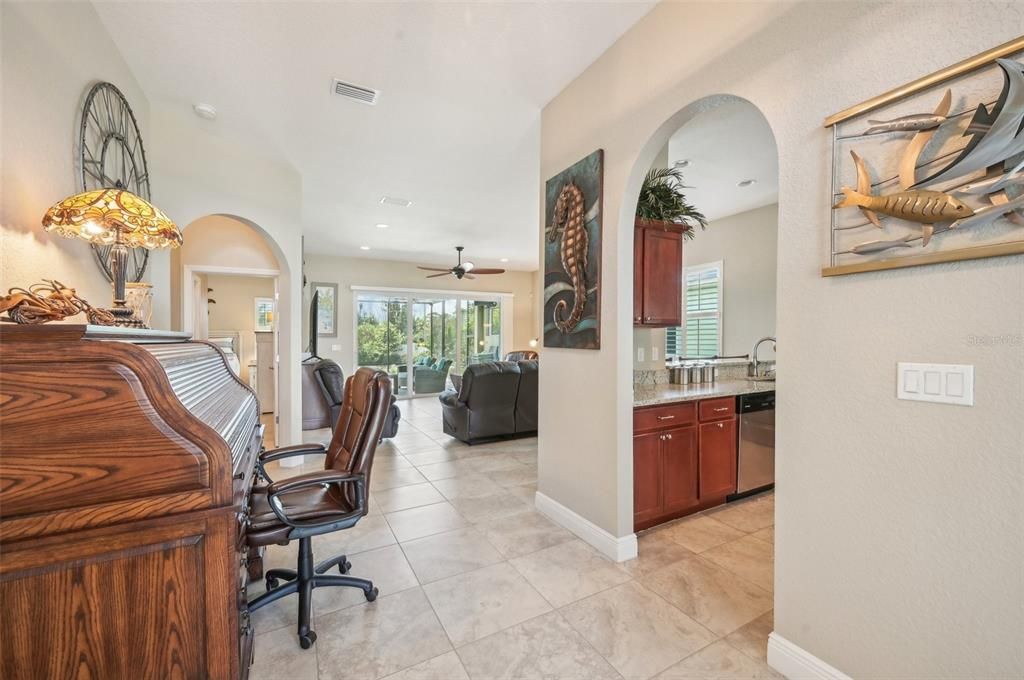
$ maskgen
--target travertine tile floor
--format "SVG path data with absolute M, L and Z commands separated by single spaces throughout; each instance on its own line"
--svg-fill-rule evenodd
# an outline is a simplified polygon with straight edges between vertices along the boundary
M 295 634 L 296 597 L 286 598 L 253 614 L 257 634 L 253 680 L 420 680 L 717 678 L 733 680 L 779 678 L 765 663 L 767 637 L 772 628 L 774 498 L 771 494 L 716 509 L 642 534 L 638 560 L 615 564 L 533 510 L 537 471 L 535 438 L 468 447 L 442 434 L 439 404 L 434 398 L 402 402 L 403 418 L 399 436 L 379 447 L 372 477 L 371 513 L 352 530 L 313 539 L 318 560 L 343 552 L 349 556 L 353 574 L 374 579 L 381 597 L 369 604 L 357 589 L 328 588 L 315 591 L 313 612 L 318 641 L 311 650 L 301 650 Z M 265 567 L 295 567 L 295 547 L 274 547 L 267 551 Z M 320 458 L 295 468 L 272 471 L 278 478 L 322 467 Z M 249 589 L 252 596 L 263 589 L 258 582 Z M 315 439 L 330 436 L 325 432 L 310 433 Z

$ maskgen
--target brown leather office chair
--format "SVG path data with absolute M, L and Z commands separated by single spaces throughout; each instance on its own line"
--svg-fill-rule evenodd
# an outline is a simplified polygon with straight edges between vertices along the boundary
M 371 581 L 346 575 L 350 565 L 344 555 L 334 557 L 314 566 L 311 537 L 353 527 L 367 513 L 370 476 L 374 454 L 391 400 L 391 383 L 386 373 L 361 367 L 346 382 L 344 399 L 332 439 L 327 447 L 320 445 L 299 445 L 263 452 L 257 460 L 261 469 L 269 462 L 292 456 L 314 454 L 325 454 L 324 469 L 275 482 L 252 493 L 247 534 L 248 545 L 255 547 L 299 541 L 297 570 L 273 569 L 266 572 L 267 591 L 249 603 L 249 610 L 253 611 L 292 593 L 299 593 L 298 635 L 301 646 L 306 650 L 316 641 L 316 633 L 310 629 L 310 609 L 313 588 L 331 586 L 361 587 L 368 601 L 376 599 L 378 591 Z M 326 575 L 326 571 L 336 566 L 341 575 Z

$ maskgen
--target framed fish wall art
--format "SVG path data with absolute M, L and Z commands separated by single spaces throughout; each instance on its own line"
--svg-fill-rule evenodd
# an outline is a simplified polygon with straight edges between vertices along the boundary
M 603 150 L 597 150 L 548 180 L 545 187 L 544 274 L 544 300 L 543 335 L 545 347 L 581 349 L 600 349 L 601 248 L 602 240 Z
M 831 188 L 830 261 L 821 274 L 831 276 L 1024 253 L 1024 36 L 827 118 L 824 125 L 832 131 L 833 162 Z

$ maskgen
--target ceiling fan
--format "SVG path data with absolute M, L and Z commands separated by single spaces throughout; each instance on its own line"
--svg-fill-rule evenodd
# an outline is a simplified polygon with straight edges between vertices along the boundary
M 420 270 L 439 272 L 441 273 L 429 275 L 425 278 L 434 278 L 449 275 L 453 275 L 460 280 L 464 278 L 475 279 L 477 275 L 481 275 L 500 274 L 505 273 L 506 269 L 496 268 L 476 268 L 472 262 L 462 262 L 462 256 L 463 246 L 457 246 L 456 249 L 458 253 L 458 265 L 446 269 L 442 268 L 418 266 Z

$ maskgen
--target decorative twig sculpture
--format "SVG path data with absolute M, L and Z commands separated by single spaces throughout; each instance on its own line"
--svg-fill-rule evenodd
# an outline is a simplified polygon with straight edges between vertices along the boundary
M 85 312 L 90 324 L 107 326 L 115 324 L 115 316 L 107 310 L 92 307 L 89 303 L 77 295 L 75 290 L 55 280 L 44 280 L 44 282 L 35 284 L 26 289 L 18 287 L 10 288 L 7 295 L 0 297 L 0 314 L 6 313 L 9 318 L 0 319 L 21 324 L 37 324 L 58 321 Z

